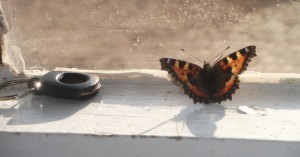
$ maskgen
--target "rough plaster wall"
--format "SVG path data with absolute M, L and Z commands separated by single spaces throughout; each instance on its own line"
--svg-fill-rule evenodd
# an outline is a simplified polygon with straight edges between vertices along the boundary
M 200 64 L 197 60 L 181 52 L 181 48 L 204 60 L 208 60 L 230 45 L 231 49 L 225 52 L 225 55 L 233 51 L 252 44 L 257 46 L 258 56 L 250 63 L 249 70 L 265 72 L 300 72 L 299 58 L 300 40 L 300 16 L 299 12 L 300 6 L 299 2 L 292 0 L 265 0 L 261 1 L 251 0 L 201 0 L 197 1 L 179 0 L 172 1 L 166 0 L 132 0 L 128 1 L 114 0 L 91 0 L 87 1 L 75 0 L 55 0 L 46 2 L 42 0 L 3 0 L 2 4 L 9 23 L 11 27 L 10 38 L 10 44 L 21 49 L 28 69 L 39 67 L 46 68 L 50 70 L 56 67 L 99 69 L 160 69 L 159 57 L 170 57 L 183 59 Z
M 4 42 L 4 37 L 3 37 L 6 32 L 7 34 L 8 26 L 8 25 L 2 12 L 1 2 L 0 4 L 0 65 L 3 65 L 3 52 L 4 44 L 3 40 Z
M 20 73 L 24 72 L 25 68 L 25 65 L 23 57 L 21 53 L 20 48 L 12 44 L 10 44 L 9 40 L 9 36 L 5 35 L 9 32 L 9 26 L 6 20 L 6 18 L 4 14 L 3 13 L 1 3 L 0 4 L 0 67 L 1 70 L 0 79 L 7 77 L 7 73 L 13 72 L 16 73 Z

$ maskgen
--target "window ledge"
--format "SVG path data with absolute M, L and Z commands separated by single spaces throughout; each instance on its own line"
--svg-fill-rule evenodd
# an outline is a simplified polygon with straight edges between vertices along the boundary
M 184 94 L 166 77 L 167 73 L 163 71 L 147 70 L 113 71 L 93 71 L 59 68 L 55 70 L 79 71 L 89 73 L 95 73 L 100 76 L 102 86 L 97 96 L 87 101 L 75 101 L 59 99 L 43 96 L 32 95 L 17 101 L 0 101 L 0 152 L 4 152 L 4 156 L 42 156 L 71 156 L 77 152 L 83 156 L 89 154 L 103 154 L 103 156 L 185 156 L 236 156 L 298 156 L 300 144 L 300 74 L 279 74 L 247 72 L 241 76 L 240 89 L 233 96 L 233 100 L 211 105 L 196 104 Z

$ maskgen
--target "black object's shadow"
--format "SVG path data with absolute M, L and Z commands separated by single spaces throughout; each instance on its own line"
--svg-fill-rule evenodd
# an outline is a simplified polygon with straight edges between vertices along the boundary
M 13 106 L 8 109 L 0 109 L 0 115 L 3 115 L 5 117 L 11 117 L 7 124 L 8 125 L 19 125 L 34 124 L 43 123 L 61 120 L 66 118 L 72 115 L 86 107 L 92 102 L 97 101 L 101 101 L 101 96 L 96 96 L 88 100 L 78 100 L 80 101 L 62 99 L 45 96 L 39 96 L 33 95 L 35 96 L 29 96 L 20 100 Z

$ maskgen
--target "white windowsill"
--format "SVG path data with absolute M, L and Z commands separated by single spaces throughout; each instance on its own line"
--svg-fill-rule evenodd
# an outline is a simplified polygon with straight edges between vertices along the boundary
M 189 155 L 196 156 L 200 153 L 213 156 L 254 156 L 250 152 L 256 152 L 256 156 L 262 156 L 267 155 L 280 156 L 284 155 L 295 156 L 300 153 L 300 125 L 300 74 L 272 74 L 247 72 L 241 76 L 240 88 L 233 97 L 233 101 L 228 101 L 217 104 L 204 105 L 199 103 L 195 104 L 188 96 L 179 91 L 179 87 L 173 85 L 167 77 L 167 73 L 163 71 L 147 70 L 115 71 L 88 71 L 84 70 L 80 72 L 87 72 L 99 74 L 102 86 L 97 96 L 87 101 L 75 101 L 59 99 L 43 96 L 32 95 L 17 101 L 0 101 L 0 141 L 0 145 L 6 147 L 0 147 L 0 151 L 9 156 L 13 152 L 19 155 L 14 149 L 20 147 L 21 152 L 27 152 L 27 156 L 37 155 L 26 151 L 34 147 L 24 145 L 27 139 L 29 144 L 33 145 L 45 152 L 44 156 L 49 156 L 55 149 L 55 145 L 64 141 L 68 141 L 65 146 L 68 150 L 75 147 L 86 153 L 92 151 L 111 156 L 118 155 L 114 150 L 119 148 L 119 155 L 126 156 L 137 154 L 144 155 L 145 150 L 148 156 L 156 156 L 159 152 L 163 153 L 169 152 L 163 156 Z M 59 68 L 56 70 L 66 70 L 71 71 L 72 69 Z M 233 153 L 230 149 L 240 149 Z M 96 148 L 95 144 L 103 146 Z M 45 141 L 50 142 L 45 145 Z

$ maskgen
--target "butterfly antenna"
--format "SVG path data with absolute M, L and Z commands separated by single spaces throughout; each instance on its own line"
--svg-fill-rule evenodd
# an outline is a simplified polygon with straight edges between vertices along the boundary
M 223 55 L 224 52 L 230 48 L 230 46 L 228 46 L 228 47 L 214 57 L 209 61 L 209 63 L 214 60 L 214 59 L 220 55 L 222 56 L 220 57 L 219 57 L 216 61 L 220 59 Z
M 215 65 L 217 62 L 218 61 L 222 58 L 223 54 L 221 54 L 219 58 L 215 60 L 215 62 L 211 65 Z
M 202 62 L 204 62 L 195 56 L 187 52 L 183 49 L 180 50 L 182 51 L 193 57 L 199 61 Z

